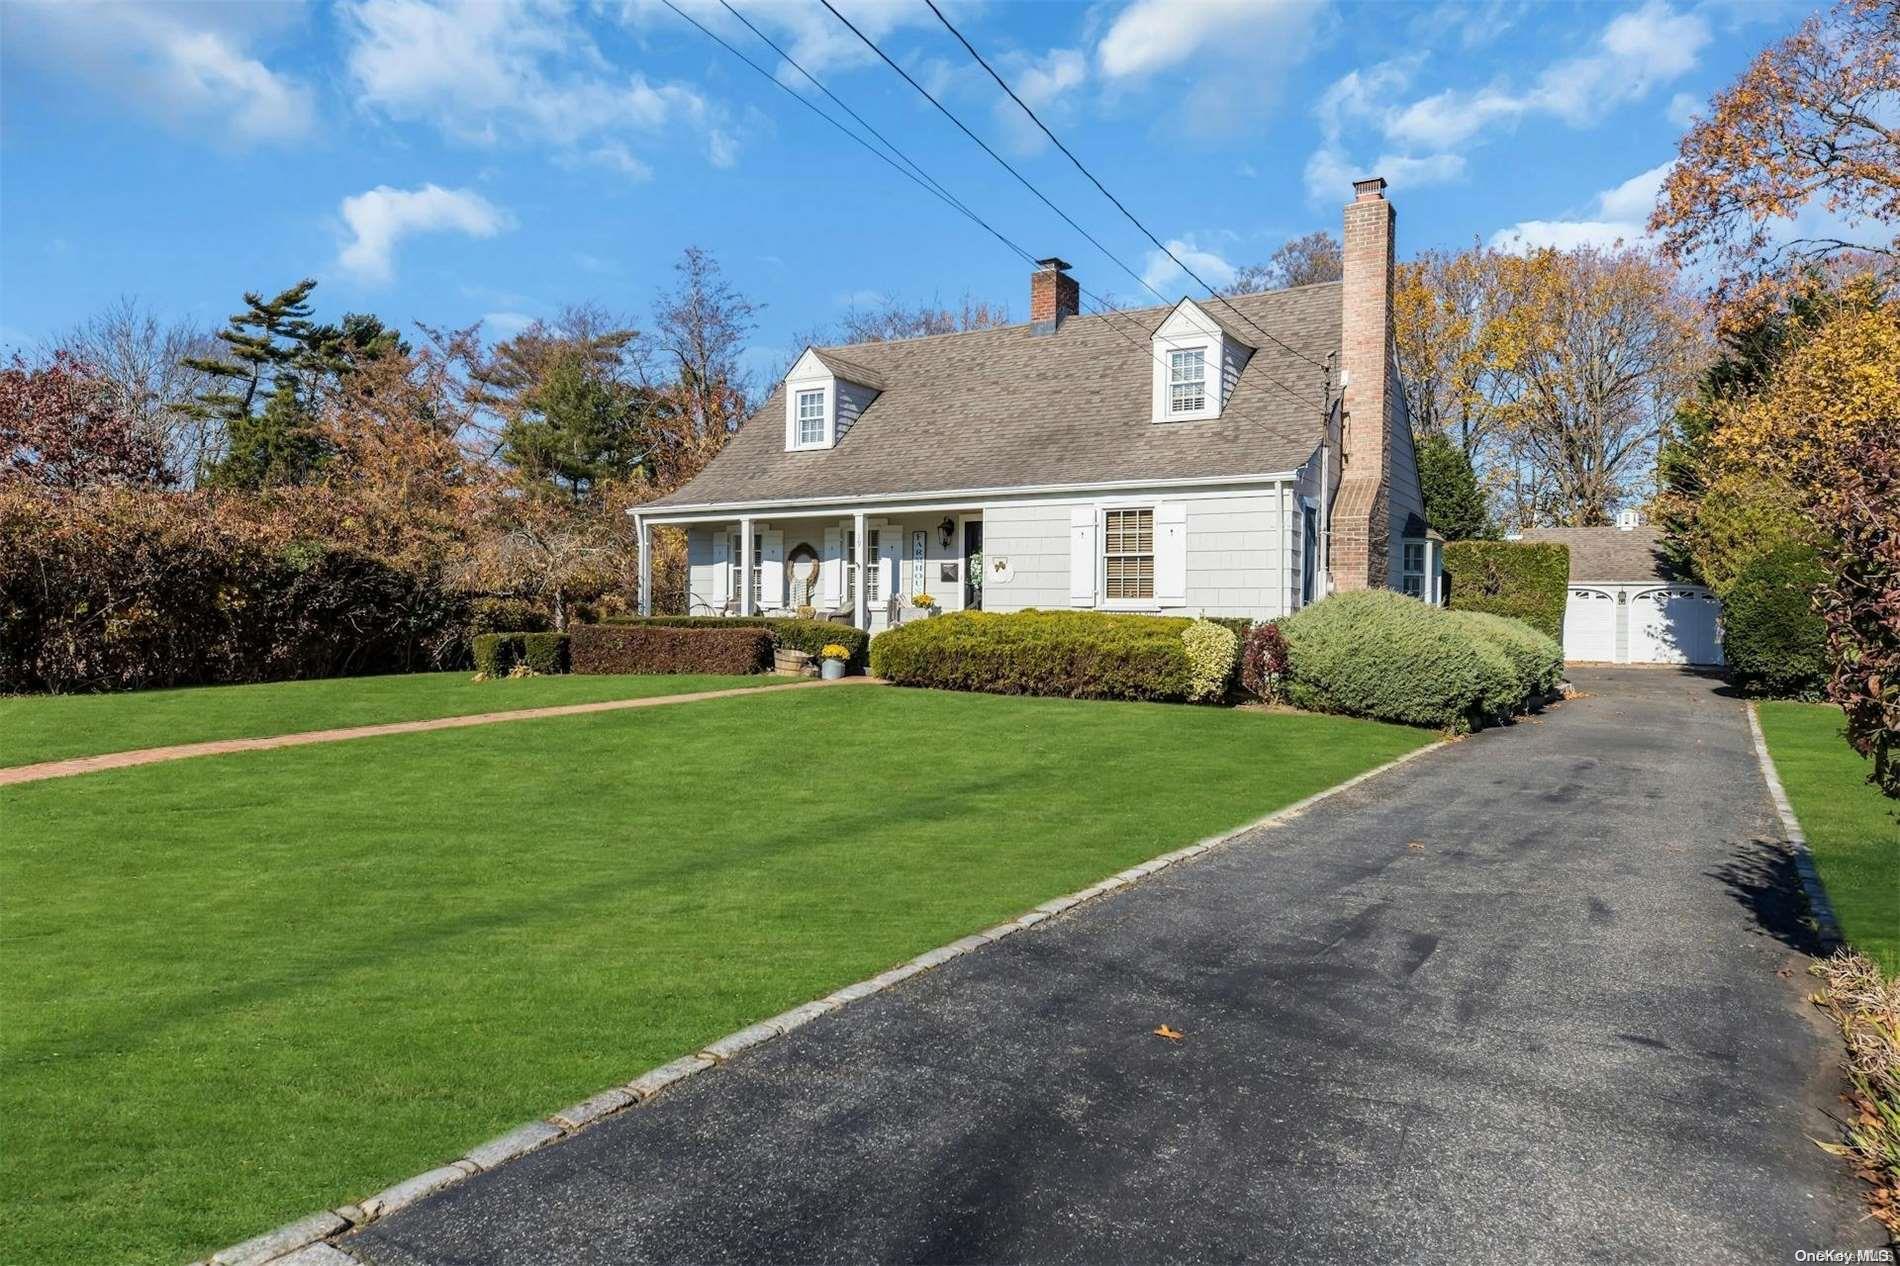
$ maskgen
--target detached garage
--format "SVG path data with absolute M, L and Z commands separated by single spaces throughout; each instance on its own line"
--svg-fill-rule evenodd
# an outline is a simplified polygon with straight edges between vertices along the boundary
M 1663 557 L 1659 530 L 1629 521 L 1625 527 L 1534 529 L 1521 534 L 1526 542 L 1560 543 L 1569 547 L 1569 588 L 1563 634 L 1567 661 L 1648 664 L 1721 665 L 1720 602 L 1705 586 L 1681 581 Z

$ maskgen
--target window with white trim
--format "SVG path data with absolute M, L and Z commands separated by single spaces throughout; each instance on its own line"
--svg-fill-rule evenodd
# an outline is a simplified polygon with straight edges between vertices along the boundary
M 1104 598 L 1110 601 L 1151 600 L 1154 596 L 1155 555 L 1154 550 L 1154 512 L 1152 508 L 1114 509 L 1105 511 L 1103 536 Z
M 821 390 L 798 391 L 796 401 L 796 442 L 799 447 L 822 446 L 825 441 L 825 392 Z
M 847 529 L 845 533 L 844 588 L 843 600 L 846 606 L 855 609 L 855 597 L 857 578 L 860 572 L 857 556 L 855 530 Z M 866 601 L 870 603 L 878 600 L 878 583 L 876 559 L 880 535 L 879 530 L 870 530 L 869 534 L 871 567 L 868 574 Z
M 1405 541 L 1403 545 L 1402 588 L 1404 593 L 1409 596 L 1423 598 L 1425 594 L 1426 543 L 1422 541 Z
M 1169 355 L 1169 371 L 1170 383 L 1169 414 L 1198 413 L 1206 407 L 1206 348 L 1171 351 Z

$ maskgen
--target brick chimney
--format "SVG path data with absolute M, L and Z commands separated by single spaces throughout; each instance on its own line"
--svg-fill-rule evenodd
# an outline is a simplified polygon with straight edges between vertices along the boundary
M 1354 199 L 1344 210 L 1341 338 L 1344 408 L 1342 471 L 1332 516 L 1330 558 L 1335 587 L 1340 591 L 1384 588 L 1388 586 L 1391 540 L 1389 493 L 1392 458 L 1389 441 L 1397 407 L 1388 373 L 1393 351 L 1394 207 L 1384 197 L 1385 180 L 1375 177 L 1354 182 Z
M 1058 258 L 1049 258 L 1037 261 L 1038 266 L 1031 279 L 1030 312 L 1032 332 L 1040 334 L 1053 333 L 1062 319 L 1079 314 L 1079 285 L 1067 272 L 1070 264 Z

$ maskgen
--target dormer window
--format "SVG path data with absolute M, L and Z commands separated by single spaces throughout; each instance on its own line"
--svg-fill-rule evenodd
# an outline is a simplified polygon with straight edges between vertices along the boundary
M 1206 408 L 1206 348 L 1170 352 L 1170 415 L 1199 413 Z
M 1154 368 L 1152 418 L 1155 423 L 1185 423 L 1218 419 L 1227 405 L 1227 399 L 1254 350 L 1191 299 L 1183 299 L 1155 331 L 1152 338 Z
M 796 397 L 796 443 L 798 447 L 821 447 L 826 443 L 825 390 L 820 389 L 799 391 Z

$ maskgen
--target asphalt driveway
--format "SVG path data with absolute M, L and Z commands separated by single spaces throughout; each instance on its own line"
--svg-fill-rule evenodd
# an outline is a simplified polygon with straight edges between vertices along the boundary
M 1796 1250 L 1878 1244 L 1852 1180 L 1810 1140 L 1832 1134 L 1834 1040 L 1809 1006 L 1798 894 L 1738 704 L 1711 679 L 1665 671 L 1600 669 L 1575 674 L 1587 696 L 1532 722 L 1446 747 L 1311 811 L 817 1021 L 560 1145 L 455 1186 L 342 1242 L 372 1263 L 1176 1261 L 1793 1261 Z

